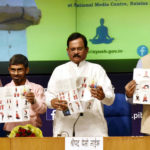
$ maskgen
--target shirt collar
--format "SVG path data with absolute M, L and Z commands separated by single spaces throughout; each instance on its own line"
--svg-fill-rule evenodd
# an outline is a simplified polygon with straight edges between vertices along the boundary
M 77 67 L 81 67 L 87 62 L 84 60 L 80 62 L 79 65 L 78 65 L 72 61 L 70 61 L 73 66 Z
M 16 86 L 13 80 L 12 79 L 11 84 L 12 86 Z M 28 85 L 29 82 L 26 78 L 26 81 L 24 85 Z

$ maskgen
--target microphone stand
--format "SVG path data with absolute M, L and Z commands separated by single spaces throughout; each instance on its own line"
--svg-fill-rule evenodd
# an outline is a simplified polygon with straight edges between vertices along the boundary
M 75 137 L 75 126 L 81 115 L 82 117 L 83 115 L 83 113 L 80 113 L 73 125 L 73 137 Z

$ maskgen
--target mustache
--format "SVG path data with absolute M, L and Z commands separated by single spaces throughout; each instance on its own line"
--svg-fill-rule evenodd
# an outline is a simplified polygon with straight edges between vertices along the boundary
M 75 58 L 73 57 L 77 57 L 81 58 L 81 56 L 77 54 L 76 54 L 72 57 Z
M 19 77 L 19 75 L 15 75 L 14 77 Z

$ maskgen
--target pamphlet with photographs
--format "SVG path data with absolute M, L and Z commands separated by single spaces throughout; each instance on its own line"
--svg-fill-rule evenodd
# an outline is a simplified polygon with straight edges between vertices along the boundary
M 136 68 L 135 70 L 134 68 L 134 73 L 133 78 L 136 82 L 136 89 L 133 96 L 133 103 L 142 104 L 150 104 L 150 69 L 148 69 Z
M 94 96 L 93 98 L 91 95 L 90 89 L 91 87 L 96 88 L 97 84 L 95 80 L 94 79 L 90 80 L 86 77 L 79 77 L 76 81 L 75 83 L 72 83 L 73 87 L 72 89 L 68 89 L 66 92 L 65 90 L 59 91 L 58 96 L 57 94 L 58 99 L 63 100 L 67 100 L 68 102 L 68 107 L 71 115 L 72 114 L 78 113 L 82 112 L 89 111 L 92 109 L 94 100 Z M 62 85 L 66 86 L 65 84 Z M 65 81 L 68 82 L 70 81 Z M 70 82 L 72 82 L 71 80 Z M 62 89 L 64 89 L 63 87 Z
M 15 122 L 28 121 L 30 119 L 29 110 L 30 103 L 26 100 L 25 95 L 26 93 L 30 91 L 29 87 L 24 85 L 24 86 L 5 87 L 0 87 L 0 122 Z

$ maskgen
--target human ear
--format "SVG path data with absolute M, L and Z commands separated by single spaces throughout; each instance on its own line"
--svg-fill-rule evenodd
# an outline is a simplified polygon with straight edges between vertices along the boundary
M 26 74 L 30 73 L 29 72 L 29 67 L 27 67 L 26 70 Z
M 10 74 L 10 67 L 8 67 L 8 71 Z

